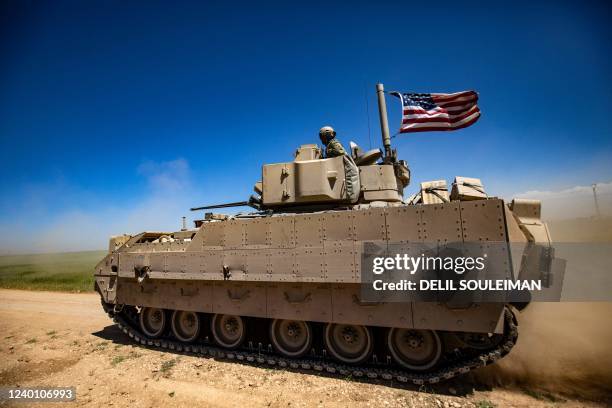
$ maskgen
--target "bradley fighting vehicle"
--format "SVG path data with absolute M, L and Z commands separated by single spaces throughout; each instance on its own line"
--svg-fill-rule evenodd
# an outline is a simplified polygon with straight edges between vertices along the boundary
M 283 367 L 320 370 L 338 374 L 390 379 L 418 384 L 438 382 L 495 361 L 508 353 L 517 340 L 516 307 L 525 304 L 472 303 L 458 307 L 441 302 L 370 302 L 362 298 L 360 266 L 365 244 L 374 242 L 384 246 L 391 243 L 431 242 L 442 247 L 448 242 L 507 243 L 537 244 L 545 248 L 551 243 L 547 228 L 540 220 L 540 205 L 538 201 L 514 200 L 510 203 L 487 195 L 478 179 L 456 177 L 449 194 L 445 181 L 423 182 L 417 195 L 404 202 L 403 193 L 411 178 L 407 167 L 391 148 L 382 85 L 377 85 L 384 149 L 363 152 L 351 142 L 350 155 L 324 159 L 318 145 L 299 146 L 292 161 L 263 165 L 261 180 L 254 185 L 255 194 L 248 201 L 200 208 L 194 210 L 250 205 L 255 211 L 233 215 L 209 213 L 191 229 L 112 236 L 108 254 L 95 268 L 95 288 L 101 296 L 103 307 L 125 333 L 143 345 Z M 526 254 L 507 253 L 502 268 L 515 277 L 529 260 Z

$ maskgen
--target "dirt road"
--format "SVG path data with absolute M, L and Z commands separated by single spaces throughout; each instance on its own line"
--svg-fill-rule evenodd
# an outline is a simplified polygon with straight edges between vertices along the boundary
M 119 331 L 102 311 L 97 294 L 77 294 L 0 290 L 0 385 L 39 386 L 76 386 L 77 401 L 68 406 L 167 407 L 190 406 L 231 407 L 236 406 L 294 406 L 451 407 L 531 406 L 598 407 L 606 404 L 565 398 L 523 389 L 487 388 L 473 375 L 433 388 L 420 389 L 389 382 L 366 383 L 305 373 L 257 367 L 148 349 L 131 345 L 129 338 Z M 46 408 L 57 404 L 38 404 Z

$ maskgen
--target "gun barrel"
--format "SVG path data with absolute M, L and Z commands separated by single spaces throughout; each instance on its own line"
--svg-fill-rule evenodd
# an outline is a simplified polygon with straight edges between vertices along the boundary
M 213 205 L 192 208 L 189 210 L 194 211 L 210 209 L 225 208 L 233 207 L 248 206 L 250 202 L 246 201 L 242 201 L 240 202 L 236 202 Z

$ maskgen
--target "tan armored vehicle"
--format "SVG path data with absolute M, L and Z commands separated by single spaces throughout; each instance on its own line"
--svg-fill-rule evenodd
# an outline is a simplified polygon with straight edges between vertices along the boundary
M 206 213 L 193 229 L 111 237 L 108 255 L 95 267 L 95 284 L 104 308 L 121 328 L 140 344 L 264 364 L 406 381 L 417 384 L 434 383 L 494 361 L 509 352 L 518 337 L 512 305 L 500 302 L 471 303 L 457 307 L 441 302 L 373 302 L 363 298 L 362 265 L 365 247 L 373 243 L 380 246 L 428 242 L 441 247 L 450 242 L 518 243 L 526 247 L 535 242 L 546 248 L 550 241 L 547 227 L 539 220 L 540 203 L 526 200 L 509 203 L 487 195 L 479 179 L 457 177 L 449 192 L 445 180 L 421 183 L 419 193 L 404 202 L 403 193 L 411 178 L 405 162 L 398 160 L 383 129 L 384 150 L 364 152 L 351 143 L 350 155 L 323 159 L 318 145 L 299 146 L 292 161 L 263 165 L 261 179 L 254 187 L 256 193 L 249 201 L 201 208 L 196 210 L 249 204 L 255 211 L 233 215 Z M 506 252 L 501 267 L 514 277 L 531 261 L 528 252 L 514 253 Z

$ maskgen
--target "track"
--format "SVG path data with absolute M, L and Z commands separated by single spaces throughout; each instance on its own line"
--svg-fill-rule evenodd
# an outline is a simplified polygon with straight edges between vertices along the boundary
M 124 307 L 116 313 L 111 306 L 102 302 L 104 309 L 122 331 L 139 344 L 148 347 L 172 350 L 195 355 L 212 357 L 217 359 L 234 360 L 254 364 L 323 372 L 343 377 L 350 376 L 358 378 L 393 380 L 403 383 L 411 383 L 416 385 L 433 384 L 459 376 L 477 368 L 493 363 L 508 354 L 515 344 L 518 337 L 517 322 L 511 309 L 505 308 L 505 328 L 503 337 L 498 346 L 489 350 L 484 350 L 472 356 L 460 358 L 448 365 L 429 372 L 417 373 L 391 367 L 387 364 L 380 364 L 361 366 L 348 366 L 323 357 L 319 357 L 307 359 L 289 359 L 273 353 L 270 346 L 266 351 L 259 342 L 257 349 L 251 345 L 246 349 L 236 350 L 229 350 L 203 343 L 193 343 L 187 344 L 170 339 L 149 339 L 139 330 L 134 307 Z

